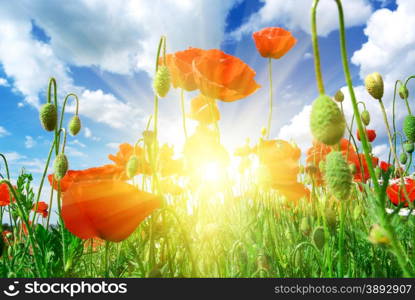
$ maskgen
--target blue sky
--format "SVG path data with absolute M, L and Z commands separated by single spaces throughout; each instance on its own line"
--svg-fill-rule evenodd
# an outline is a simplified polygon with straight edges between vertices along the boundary
M 122 142 L 133 142 L 140 137 L 153 105 L 151 82 L 154 57 L 159 36 L 167 34 L 168 52 L 181 50 L 191 46 L 205 48 L 219 48 L 244 60 L 257 72 L 256 81 L 263 86 L 259 91 L 243 100 L 233 103 L 219 103 L 223 118 L 220 122 L 224 144 L 231 149 L 243 143 L 248 136 L 254 141 L 259 137 L 260 128 L 265 125 L 268 106 L 268 94 L 267 61 L 258 54 L 252 39 L 252 32 L 268 26 L 278 26 L 290 29 L 298 41 L 294 49 L 281 59 L 273 62 L 275 103 L 271 137 L 295 140 L 304 151 L 312 143 L 308 125 L 309 104 L 317 96 L 309 31 L 309 8 L 312 0 L 230 0 L 164 1 L 134 0 L 112 1 L 78 0 L 63 2 L 43 0 L 33 1 L 4 1 L 0 7 L 0 96 L 2 108 L 0 112 L 0 151 L 8 156 L 14 177 L 23 166 L 39 179 L 53 135 L 42 130 L 38 120 L 38 107 L 45 102 L 48 79 L 52 75 L 58 79 L 58 96 L 61 101 L 68 92 L 76 92 L 80 98 L 80 111 L 83 127 L 78 137 L 69 137 L 67 152 L 72 170 L 108 164 L 107 154 L 116 152 L 117 145 Z M 378 70 L 385 78 L 385 105 L 389 108 L 394 81 L 410 75 L 415 63 L 415 35 L 409 30 L 415 26 L 415 1 L 350 0 L 345 2 L 348 48 L 354 84 L 358 98 L 366 102 L 374 120 L 370 127 L 377 129 L 379 137 L 375 144 L 375 153 L 383 158 L 387 150 L 385 133 L 377 103 L 362 88 L 362 77 Z M 333 0 L 322 0 L 319 15 L 320 46 L 327 93 L 334 94 L 336 90 L 345 86 L 340 56 L 335 5 Z M 183 138 L 180 122 L 179 95 L 173 88 L 169 95 L 160 101 L 161 142 L 175 143 L 179 153 Z M 398 103 L 398 122 L 405 114 L 403 103 Z M 72 104 L 65 116 L 65 124 L 73 114 Z M 347 116 L 351 116 L 350 106 L 346 100 L 345 108 Z M 186 105 L 196 93 L 188 93 L 186 99 Z M 190 127 L 195 125 L 188 121 Z

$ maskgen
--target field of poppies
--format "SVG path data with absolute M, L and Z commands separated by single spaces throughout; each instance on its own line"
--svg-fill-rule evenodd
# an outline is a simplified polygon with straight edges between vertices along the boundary
M 313 102 L 309 125 L 315 141 L 305 153 L 292 141 L 273 139 L 269 136 L 273 111 L 272 65 L 295 46 L 296 38 L 284 28 L 268 27 L 254 33 L 253 40 L 260 56 L 268 61 L 269 81 L 259 85 L 255 79 L 256 72 L 240 59 L 217 49 L 188 48 L 174 53 L 168 53 L 168 37 L 161 36 L 155 61 L 154 88 L 154 111 L 134 144 L 124 143 L 119 146 L 119 152 L 107 156 L 112 163 L 80 170 L 69 169 L 71 157 L 65 154 L 65 142 L 83 130 L 78 112 L 83 108 L 76 94 L 68 94 L 63 100 L 57 97 L 58 84 L 54 78 L 50 79 L 46 103 L 40 108 L 40 125 L 51 135 L 51 146 L 38 189 L 32 188 L 33 176 L 22 171 L 18 178 L 10 178 L 8 159 L 1 153 L 0 189 L 0 277 L 415 277 L 415 218 L 412 213 L 415 196 L 415 182 L 411 174 L 415 137 L 415 118 L 412 114 L 407 86 L 415 76 L 396 81 L 393 102 L 399 98 L 406 103 L 407 113 L 400 133 L 396 128 L 395 115 L 388 115 L 383 104 L 384 87 L 381 73 L 372 73 L 365 78 L 368 100 L 377 102 L 384 118 L 384 128 L 375 128 L 388 134 L 389 160 L 382 161 L 372 154 L 372 143 L 376 138 L 365 103 L 356 101 L 350 74 L 341 1 L 335 0 L 339 11 L 340 43 L 345 83 L 348 87 L 354 113 L 352 120 L 346 120 L 343 111 L 344 94 L 339 90 L 335 95 L 326 95 L 320 64 L 316 19 L 318 0 L 314 0 L 311 10 L 312 37 L 318 96 Z M 221 115 L 216 101 L 228 102 L 241 101 L 261 88 L 269 90 L 269 98 L 264 100 L 269 107 L 269 115 L 257 140 L 248 140 L 233 153 L 222 145 L 219 123 Z M 174 148 L 159 139 L 159 99 L 165 97 L 171 89 L 179 89 L 181 97 L 177 101 L 177 114 L 181 115 L 185 143 L 183 149 Z M 76 101 L 76 110 L 67 127 L 63 126 L 67 101 Z M 199 95 L 185 104 L 185 92 L 200 91 Z M 40 196 L 46 185 L 53 187 L 47 200 Z M 187 119 L 198 121 L 195 131 L 188 130 Z M 50 218 L 55 212 L 58 216 L 58 223 L 51 222 Z M 51 165 L 54 171 L 48 174 Z

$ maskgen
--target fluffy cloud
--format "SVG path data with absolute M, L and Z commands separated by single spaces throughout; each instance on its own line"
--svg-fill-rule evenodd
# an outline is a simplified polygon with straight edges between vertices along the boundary
M 10 135 L 10 132 L 5 129 L 4 127 L 0 126 L 0 137 L 4 137 Z
M 28 149 L 32 148 L 38 143 L 30 136 L 25 136 L 25 147 Z
M 292 30 L 301 30 L 310 33 L 310 16 L 311 0 L 305 0 L 287 1 L 285 0 L 260 0 L 265 4 L 259 11 L 251 16 L 248 22 L 244 24 L 232 34 L 235 37 L 239 38 L 244 34 L 248 34 L 265 26 L 283 25 Z M 320 36 L 327 36 L 329 33 L 338 28 L 338 21 L 337 6 L 333 0 L 321 0 L 317 11 L 318 23 L 318 31 Z M 373 11 L 368 0 L 355 0 L 353 1 L 343 1 L 343 4 L 346 24 L 350 27 L 364 24 Z
M 9 85 L 8 81 L 6 81 L 8 80 L 4 78 L 0 78 L 0 86 L 8 87 Z

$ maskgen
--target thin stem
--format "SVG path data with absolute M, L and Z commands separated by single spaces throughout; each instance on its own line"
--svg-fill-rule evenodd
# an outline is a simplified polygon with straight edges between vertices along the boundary
M 311 12 L 311 23 L 312 37 L 312 41 L 314 56 L 314 60 L 316 77 L 318 89 L 320 94 L 325 94 L 325 92 L 323 80 L 322 76 L 320 58 L 318 40 L 317 32 L 316 13 L 317 8 L 319 1 L 320 0 L 314 0 Z
M 10 174 L 7 160 L 4 154 L 0 153 L 0 155 L 2 158 L 4 162 L 6 170 L 7 179 L 10 180 Z
M 273 92 L 272 73 L 272 58 L 269 58 L 268 61 L 268 66 L 269 82 L 270 86 L 269 87 L 269 112 L 267 128 L 267 139 L 269 139 L 271 130 L 272 115 L 273 105 Z
M 188 137 L 187 133 L 186 122 L 185 108 L 184 101 L 184 89 L 181 89 L 181 96 L 180 100 L 182 116 L 182 120 L 184 132 L 185 137 L 186 141 Z

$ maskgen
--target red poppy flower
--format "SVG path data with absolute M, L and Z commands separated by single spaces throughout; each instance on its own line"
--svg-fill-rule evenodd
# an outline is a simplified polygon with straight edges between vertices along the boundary
M 197 57 L 193 60 L 193 72 L 195 81 L 198 88 L 205 96 L 227 102 L 235 101 L 248 96 L 256 91 L 260 87 L 255 80 L 255 71 L 240 59 L 216 49 L 212 49 L 204 52 L 201 56 Z
M 2 235 L 1 237 L 6 245 L 10 245 L 11 244 L 12 236 L 12 232 L 8 230 L 3 230 Z
M 369 142 L 373 142 L 374 141 L 376 137 L 376 134 L 375 130 L 366 129 L 366 135 L 369 141 Z M 360 134 L 359 135 L 359 130 L 357 130 L 357 137 L 359 141 L 361 141 Z
M 399 179 L 391 181 L 391 184 L 387 187 L 386 192 L 391 202 L 395 205 L 398 205 L 403 202 L 405 207 L 409 205 L 406 199 L 404 189 L 405 188 L 410 202 L 413 202 L 415 198 L 415 181 L 412 179 L 408 177 L 404 178 L 405 183 L 405 187 L 401 186 L 401 180 Z
M 97 237 L 109 241 L 118 242 L 127 238 L 136 228 L 152 211 L 160 206 L 161 201 L 159 197 L 139 190 L 134 186 L 119 180 L 87 180 L 73 183 L 70 187 L 64 194 L 62 204 L 62 217 L 66 226 L 69 231 L 80 238 L 85 239 Z
M 192 119 L 200 122 L 204 124 L 211 124 L 220 120 L 220 113 L 216 101 L 201 94 L 191 100 L 190 113 L 189 111 L 188 117 Z
M 192 64 L 194 59 L 202 54 L 204 50 L 197 48 L 191 48 L 171 54 L 166 55 L 166 64 L 170 72 L 173 88 L 182 88 L 188 91 L 192 91 L 198 89 L 194 79 L 193 72 Z
M 353 163 L 356 167 L 356 171 L 354 175 L 354 180 L 357 182 L 361 182 L 363 183 L 367 181 L 370 177 L 369 169 L 368 168 L 367 161 L 364 154 L 362 153 L 356 154 L 358 153 L 353 153 L 350 155 L 349 153 L 349 163 Z M 373 156 L 372 159 L 372 164 L 375 168 L 378 164 L 379 160 L 378 158 Z M 362 164 L 363 170 L 361 167 Z
M 290 32 L 282 28 L 273 27 L 269 27 L 261 30 L 257 32 L 253 33 L 253 38 L 255 42 L 256 47 L 262 57 L 278 59 L 285 55 L 296 43 L 297 41 Z
M 37 203 L 37 209 L 35 203 L 33 207 L 32 210 L 40 214 L 45 218 L 48 216 L 48 204 L 42 201 L 41 201 Z
M 392 164 L 390 164 L 384 161 L 381 161 L 380 163 L 380 167 L 385 173 L 388 172 L 389 169 L 393 167 Z
M 6 183 L 2 183 L 1 185 L 0 183 L 0 206 L 7 206 L 10 204 L 11 194 L 9 190 L 9 188 L 7 184 Z

